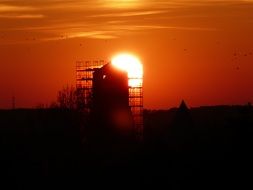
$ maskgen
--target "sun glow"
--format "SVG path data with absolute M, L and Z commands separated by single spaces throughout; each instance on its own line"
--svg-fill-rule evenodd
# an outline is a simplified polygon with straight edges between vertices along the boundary
M 128 74 L 128 82 L 129 86 L 134 87 L 140 87 L 142 86 L 143 78 L 143 66 L 139 59 L 135 56 L 130 54 L 124 53 L 125 54 L 120 54 L 113 57 L 111 62 L 113 66 L 114 66 L 119 69 L 127 72 Z

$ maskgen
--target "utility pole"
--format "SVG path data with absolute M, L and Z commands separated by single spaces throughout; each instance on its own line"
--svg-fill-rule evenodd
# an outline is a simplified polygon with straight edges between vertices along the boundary
M 12 96 L 12 109 L 14 110 L 16 107 L 16 103 L 15 96 Z

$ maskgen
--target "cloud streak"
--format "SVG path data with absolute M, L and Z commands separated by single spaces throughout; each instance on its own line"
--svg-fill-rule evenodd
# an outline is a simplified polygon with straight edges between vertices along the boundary
M 20 6 L 10 5 L 4 4 L 0 4 L 0 13 L 7 12 L 20 12 L 31 11 L 35 11 L 36 9 L 35 7 L 27 6 Z
M 8 14 L 10 15 L 6 14 L 4 15 L 0 15 L 0 18 L 13 19 L 37 19 L 44 18 L 45 16 L 41 14 Z
M 164 13 L 168 12 L 165 10 L 155 10 L 153 11 L 140 11 L 130 12 L 110 13 L 104 14 L 92 15 L 88 16 L 90 17 L 94 17 L 98 18 L 98 17 L 102 18 L 100 17 L 125 17 L 138 16 L 153 15 Z

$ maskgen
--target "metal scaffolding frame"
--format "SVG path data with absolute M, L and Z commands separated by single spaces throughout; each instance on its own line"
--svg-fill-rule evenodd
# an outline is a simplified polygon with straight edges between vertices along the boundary
M 84 112 L 88 114 L 90 113 L 92 97 L 93 74 L 95 68 L 101 68 L 104 64 L 105 66 L 105 62 L 104 60 L 100 60 L 98 61 L 77 61 L 76 64 L 76 83 L 77 95 L 80 109 L 84 111 Z
M 143 87 L 142 89 L 143 82 L 142 84 L 143 79 L 141 78 L 137 78 L 139 79 L 134 79 L 132 80 L 136 80 L 140 81 L 139 85 L 135 86 L 129 86 L 129 106 L 130 106 L 134 122 L 134 127 L 135 135 L 136 135 L 138 139 L 142 140 L 143 138 Z M 130 81 L 132 78 L 129 78 Z

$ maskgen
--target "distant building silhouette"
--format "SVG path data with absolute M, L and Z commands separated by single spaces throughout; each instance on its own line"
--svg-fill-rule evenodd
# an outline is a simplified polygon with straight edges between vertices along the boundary
M 178 148 L 186 148 L 191 145 L 193 136 L 193 120 L 189 109 L 186 104 L 184 100 L 183 99 L 178 109 L 172 122 L 172 125 L 170 131 L 170 137 L 173 144 Z
M 183 99 L 179 107 L 179 113 L 185 113 L 189 112 L 189 109 L 186 104 L 184 100 Z

